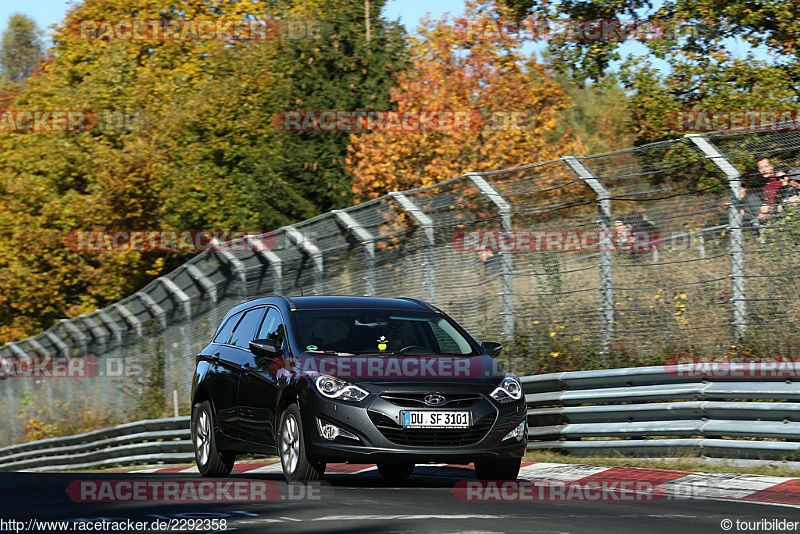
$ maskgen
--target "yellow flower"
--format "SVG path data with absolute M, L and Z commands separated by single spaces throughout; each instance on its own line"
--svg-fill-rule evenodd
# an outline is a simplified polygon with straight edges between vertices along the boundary
M 536 320 L 532 323 L 535 324 L 539 324 L 539 322 L 540 321 Z
M 550 355 L 554 358 L 556 358 L 560 356 L 560 352 L 551 352 Z
M 565 326 L 559 325 L 558 324 L 556 328 L 561 329 L 565 329 Z
M 681 294 L 680 297 L 682 299 L 687 299 L 687 295 L 684 293 L 685 294 Z
M 551 331 L 550 333 L 550 337 L 554 337 L 556 334 L 556 332 L 555 331 Z

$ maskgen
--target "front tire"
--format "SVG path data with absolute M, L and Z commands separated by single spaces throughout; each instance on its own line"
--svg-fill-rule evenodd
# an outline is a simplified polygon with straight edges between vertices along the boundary
M 279 450 L 282 468 L 284 476 L 288 482 L 305 482 L 319 480 L 324 473 L 326 465 L 325 463 L 307 456 L 300 411 L 297 404 L 291 404 L 283 413 L 281 419 L 279 441 Z
M 410 476 L 416 464 L 409 462 L 388 461 L 386 462 L 378 462 L 377 465 L 378 470 L 383 477 L 392 481 L 400 481 Z
M 521 458 L 515 458 L 513 459 L 502 459 L 480 460 L 474 462 L 475 470 L 477 478 L 481 480 L 517 480 L 521 466 Z
M 226 477 L 231 473 L 235 460 L 235 454 L 217 450 L 213 416 L 211 406 L 207 400 L 194 406 L 192 413 L 192 440 L 194 444 L 196 464 L 201 475 L 205 477 Z

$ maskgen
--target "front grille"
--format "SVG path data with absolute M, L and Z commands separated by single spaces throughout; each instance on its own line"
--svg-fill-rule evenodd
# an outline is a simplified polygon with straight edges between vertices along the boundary
M 473 445 L 481 441 L 492 426 L 497 414 L 488 414 L 484 416 L 468 429 L 405 429 L 390 418 L 380 413 L 369 410 L 368 412 L 371 420 L 386 439 L 398 445 L 422 447 L 449 447 Z
M 394 405 L 406 408 L 425 408 L 429 407 L 423 400 L 429 393 L 389 393 L 381 395 L 381 398 Z M 482 396 L 478 394 L 442 394 L 446 399 L 446 403 L 435 406 L 437 408 L 459 408 L 470 407 L 481 400 Z

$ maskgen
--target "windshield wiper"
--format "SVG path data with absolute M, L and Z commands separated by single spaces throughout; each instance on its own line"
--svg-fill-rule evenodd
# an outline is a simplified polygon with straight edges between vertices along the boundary
M 353 356 L 356 355 L 352 353 L 333 351 L 335 350 L 306 350 L 305 352 L 317 354 L 331 355 L 344 356 Z

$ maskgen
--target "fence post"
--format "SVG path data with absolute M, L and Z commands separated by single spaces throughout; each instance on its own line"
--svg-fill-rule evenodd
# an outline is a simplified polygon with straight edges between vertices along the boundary
M 163 276 L 156 279 L 164 286 L 164 287 L 169 295 L 175 299 L 179 304 L 182 311 L 183 318 L 187 321 L 191 319 L 192 312 L 191 307 L 191 298 L 181 289 L 177 285 L 174 281 L 169 278 Z
M 728 198 L 728 212 L 730 229 L 731 287 L 733 307 L 733 326 L 734 336 L 737 341 L 745 337 L 747 326 L 745 276 L 745 259 L 742 216 L 739 210 L 740 199 L 741 174 L 737 168 L 726 158 L 717 149 L 703 134 L 688 134 L 684 137 L 688 137 L 701 151 L 708 158 L 726 175 L 729 187 Z
M 120 301 L 111 305 L 111 308 L 115 309 L 123 320 L 135 333 L 137 337 L 142 337 L 142 325 L 140 320 L 129 310 Z
M 435 276 L 434 253 L 435 242 L 434 225 L 432 219 L 420 208 L 408 198 L 405 194 L 398 192 L 390 192 L 389 194 L 404 210 L 410 214 L 421 227 L 424 235 L 423 256 L 423 282 L 425 294 L 425 300 L 432 304 L 435 300 Z
M 600 254 L 600 275 L 601 307 L 603 314 L 603 343 L 602 354 L 604 358 L 608 358 L 609 346 L 613 338 L 614 324 L 613 276 L 612 267 L 612 252 L 610 247 L 601 247 Z M 593 190 L 597 197 L 598 219 L 598 228 L 603 235 L 610 235 L 611 229 L 611 218 L 610 199 L 608 190 L 584 164 L 577 158 L 573 156 L 565 156 L 561 158 L 568 164 L 575 174 Z
M 513 295 L 513 262 L 512 255 L 507 251 L 501 249 L 499 253 L 501 261 L 502 290 L 501 288 L 503 327 L 503 336 L 508 340 L 513 342 L 515 330 Z M 499 193 L 483 176 L 477 173 L 467 173 L 466 175 L 475 185 L 481 194 L 497 207 L 503 232 L 509 234 L 512 230 L 512 223 L 511 206 L 504 196 Z
M 122 345 L 123 339 L 123 328 L 116 323 L 108 314 L 104 309 L 99 309 L 94 313 L 111 333 L 111 338 L 116 345 L 118 346 Z
M 240 293 L 244 301 L 248 299 L 248 290 L 247 273 L 244 264 L 233 254 L 229 250 L 225 250 L 226 245 L 217 239 L 215 238 L 211 240 L 211 249 L 219 255 L 226 262 L 230 265 L 234 275 L 238 279 L 240 286 Z
M 273 285 L 272 293 L 278 295 L 282 294 L 283 288 L 282 280 L 283 276 L 282 267 L 282 260 L 278 254 L 271 250 L 267 250 L 263 245 L 263 240 L 260 239 L 260 235 L 248 235 L 245 238 L 251 250 L 262 257 L 269 265 L 272 271 Z
M 314 283 L 311 294 L 318 295 L 323 295 L 324 280 L 323 282 L 324 272 L 323 254 L 321 250 L 308 239 L 306 235 L 302 233 L 296 228 L 288 225 L 285 229 L 287 237 L 304 253 L 311 258 L 314 266 Z
M 347 211 L 335 210 L 333 212 L 341 226 L 353 233 L 363 246 L 365 265 L 365 296 L 372 296 L 376 294 L 375 283 L 375 240 L 371 233 L 356 221 Z

